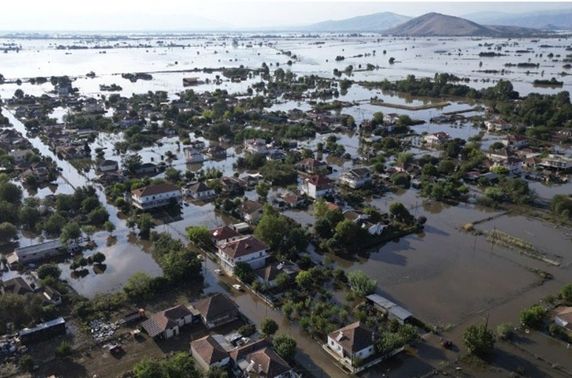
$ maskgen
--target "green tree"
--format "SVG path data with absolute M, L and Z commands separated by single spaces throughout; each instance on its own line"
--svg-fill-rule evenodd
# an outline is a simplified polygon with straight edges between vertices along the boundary
M 295 340 L 289 336 L 285 335 L 279 335 L 273 338 L 273 346 L 275 351 L 285 360 L 289 362 L 293 362 L 295 357 L 297 344 Z
M 530 328 L 537 329 L 541 328 L 544 322 L 546 315 L 546 310 L 540 305 L 534 305 L 529 308 L 522 311 L 520 315 L 520 320 L 522 325 Z
M 0 223 L 0 244 L 4 244 L 9 242 L 16 238 L 17 238 L 18 232 L 16 227 L 11 223 L 7 222 L 2 222 L 4 223 Z
M 212 245 L 212 241 L 210 231 L 206 227 L 202 226 L 191 226 L 186 229 L 187 236 L 191 242 L 200 247 L 207 247 Z
M 374 280 L 369 278 L 364 272 L 360 271 L 352 271 L 347 274 L 348 281 L 351 288 L 354 293 L 362 297 L 372 294 L 375 290 L 377 282 Z
M 137 226 L 139 229 L 139 233 L 140 237 L 144 239 L 148 239 L 150 235 L 151 228 L 154 226 L 154 222 L 153 218 L 150 214 L 146 213 L 144 213 L 137 216 L 135 222 Z
M 102 264 L 106 259 L 106 255 L 101 252 L 96 252 L 92 257 L 94 263 L 98 264 Z
M 81 237 L 82 233 L 80 227 L 77 223 L 73 222 L 70 222 L 63 227 L 60 237 L 61 242 L 65 244 L 69 243 L 68 242 L 76 240 Z
M 164 368 L 158 361 L 146 358 L 136 363 L 133 369 L 133 373 L 136 378 L 158 378 L 165 377 L 166 374 Z
M 256 185 L 256 192 L 262 199 L 266 199 L 271 187 L 267 183 L 263 182 L 261 182 Z
M 303 290 L 309 290 L 313 285 L 313 280 L 311 272 L 307 271 L 300 271 L 296 276 L 295 280 L 298 287 Z
M 480 357 L 484 357 L 488 355 L 493 351 L 495 340 L 494 333 L 488 329 L 487 324 L 483 324 L 479 325 L 470 325 L 465 331 L 463 335 L 463 342 L 469 353 Z
M 61 275 L 61 271 L 57 265 L 53 264 L 45 264 L 41 266 L 40 267 L 37 272 L 38 276 L 38 278 L 43 279 L 41 280 L 48 278 L 59 279 L 60 275 Z
M 176 250 L 163 256 L 160 262 L 165 277 L 171 282 L 175 283 L 194 279 L 199 275 L 201 267 L 200 262 L 194 253 L 188 250 L 182 249 L 184 250 Z
M 53 213 L 55 214 L 50 215 L 44 224 L 43 228 L 48 235 L 58 235 L 62 232 L 62 228 L 66 225 L 67 221 L 64 217 L 57 213 Z
M 275 334 L 278 330 L 278 325 L 273 319 L 267 318 L 268 319 L 264 319 L 261 325 L 261 330 L 265 336 L 271 336 Z
M 131 174 L 134 174 L 136 170 L 140 167 L 142 163 L 142 159 L 140 155 L 138 154 L 131 154 L 126 157 L 123 161 L 123 165 L 127 171 Z
M 400 152 L 397 157 L 396 160 L 397 165 L 405 169 L 412 163 L 413 159 L 413 154 L 412 154 L 408 152 Z
M 31 356 L 27 354 L 26 354 L 19 359 L 19 365 L 22 370 L 27 372 L 31 372 L 33 370 L 34 366 L 34 362 Z
M 143 272 L 137 272 L 130 277 L 124 286 L 123 289 L 125 293 L 130 299 L 136 300 L 142 300 L 148 298 L 152 292 L 151 287 L 153 279 L 147 274 Z
M 254 273 L 251 266 L 247 263 L 243 262 L 240 262 L 235 265 L 234 269 L 234 273 L 239 279 L 247 284 L 251 284 L 254 281 L 255 277 Z
M 391 204 L 389 210 L 390 210 L 390 214 L 397 222 L 405 224 L 410 225 L 414 222 L 414 218 L 403 204 L 398 202 L 396 202 Z
M 0 182 L 0 201 L 5 201 L 14 204 L 20 204 L 22 197 L 22 190 L 16 185 L 10 182 Z
M 63 340 L 57 347 L 55 352 L 57 356 L 61 358 L 65 358 L 69 356 L 72 352 L 72 348 L 71 344 L 67 341 Z
M 560 296 L 565 302 L 570 303 L 572 304 L 572 284 L 568 284 L 562 288 L 560 292 Z

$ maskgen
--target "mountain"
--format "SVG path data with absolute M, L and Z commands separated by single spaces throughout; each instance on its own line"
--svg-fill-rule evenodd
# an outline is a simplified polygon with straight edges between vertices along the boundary
M 538 34 L 538 30 L 509 26 L 486 26 L 463 18 L 431 12 L 412 19 L 402 24 L 390 29 L 384 31 L 384 34 L 398 35 L 403 36 L 484 36 L 494 37 L 521 36 L 526 36 Z
M 465 18 L 478 23 L 501 25 L 524 27 L 542 29 L 572 29 L 572 9 L 563 9 L 558 11 L 543 11 L 531 13 L 519 13 L 515 14 L 492 12 L 482 12 L 465 15 Z
M 409 17 L 390 12 L 382 12 L 363 16 L 359 16 L 340 20 L 329 20 L 298 28 L 301 30 L 317 32 L 379 32 L 394 27 L 407 21 L 412 18 Z

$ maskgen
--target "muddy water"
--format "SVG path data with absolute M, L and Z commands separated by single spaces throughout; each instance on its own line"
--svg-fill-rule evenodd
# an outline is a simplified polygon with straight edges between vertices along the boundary
M 408 308 L 415 316 L 429 323 L 437 325 L 457 324 L 477 313 L 517 295 L 537 283 L 538 277 L 526 269 L 528 262 L 517 254 L 494 247 L 483 238 L 468 234 L 458 229 L 464 224 L 491 216 L 496 213 L 461 204 L 455 207 L 425 202 L 411 191 L 372 201 L 373 205 L 385 212 L 393 201 L 402 201 L 417 216 L 424 215 L 429 219 L 423 233 L 406 237 L 371 250 L 367 258 L 359 258 L 354 261 L 333 257 L 336 266 L 348 270 L 362 270 L 377 281 L 379 292 Z M 515 228 L 524 227 L 525 218 L 510 219 Z
M 61 177 L 69 186 L 74 187 L 92 185 L 97 189 L 99 199 L 109 212 L 111 222 L 117 227 L 113 234 L 116 238 L 116 242 L 108 247 L 107 242 L 108 232 L 102 232 L 96 233 L 93 238 L 97 245 L 93 252 L 99 251 L 105 254 L 107 267 L 104 273 L 98 275 L 90 266 L 88 275 L 80 278 L 75 277 L 69 269 L 69 263 L 60 264 L 62 271 L 62 278 L 67 280 L 74 289 L 80 294 L 90 298 L 99 293 L 109 292 L 119 290 L 122 286 L 133 273 L 141 271 L 145 272 L 152 276 L 162 275 L 161 269 L 149 254 L 136 244 L 136 238 L 130 237 L 130 231 L 126 225 L 125 220 L 119 218 L 117 209 L 107 203 L 103 190 L 100 186 L 92 184 L 88 178 L 79 172 L 70 164 L 66 161 L 58 158 L 39 138 L 28 138 L 32 144 L 36 148 L 44 155 L 53 159 L 61 169 Z M 8 117 L 16 130 L 26 136 L 26 131 L 24 125 L 9 113 L 4 110 L 3 114 Z

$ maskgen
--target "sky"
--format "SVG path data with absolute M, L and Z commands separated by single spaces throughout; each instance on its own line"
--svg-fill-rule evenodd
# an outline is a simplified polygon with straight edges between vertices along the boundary
M 297 26 L 333 19 L 340 19 L 380 12 L 388 11 L 414 17 L 432 11 L 458 16 L 479 12 L 490 12 L 518 13 L 564 9 L 572 9 L 572 2 L 553 3 L 549 2 L 468 2 L 399 1 L 391 2 L 355 0 L 340 1 L 318 0 L 309 1 L 295 0 L 262 0 L 256 1 L 226 0 L 99 0 L 92 2 L 73 0 L 3 0 L 1 8 L 0 31 L 111 31 L 208 30 L 242 29 L 251 30 Z

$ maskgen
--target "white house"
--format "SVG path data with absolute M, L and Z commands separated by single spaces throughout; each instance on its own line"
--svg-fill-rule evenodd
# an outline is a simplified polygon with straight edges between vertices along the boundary
M 449 139 L 449 135 L 447 133 L 443 132 L 438 132 L 424 136 L 423 141 L 428 145 L 432 147 L 438 147 L 444 144 Z
M 32 150 L 26 149 L 20 149 L 18 150 L 12 150 L 9 154 L 9 156 L 13 158 L 15 163 L 19 164 L 26 161 L 28 155 L 30 154 L 34 154 Z
M 561 155 L 549 154 L 546 158 L 542 159 L 540 163 L 543 167 L 548 168 L 560 170 L 567 171 L 572 169 L 572 158 L 565 156 Z
M 327 347 L 340 361 L 351 366 L 355 365 L 356 360 L 364 360 L 371 356 L 375 353 L 374 338 L 374 333 L 367 329 L 359 322 L 355 322 L 333 332 L 328 335 Z
M 238 239 L 243 238 L 243 236 L 233 227 L 231 227 L 226 225 L 210 230 L 211 238 L 213 242 L 216 246 L 219 246 Z
M 554 315 L 553 319 L 556 324 L 567 329 L 570 332 L 572 332 L 572 307 L 568 307 L 560 306 L 554 310 Z
M 182 196 L 181 191 L 175 185 L 165 183 L 148 186 L 133 190 L 132 189 L 131 196 L 132 204 L 137 208 L 144 210 L 164 206 L 174 202 L 179 203 L 181 202 Z
M 108 172 L 114 172 L 118 170 L 119 166 L 117 161 L 111 160 L 105 160 L 99 164 L 98 167 L 99 172 L 105 173 Z
M 218 246 L 218 250 L 217 254 L 221 261 L 221 265 L 226 271 L 233 272 L 237 263 L 241 262 L 246 263 L 254 269 L 258 269 L 265 266 L 268 255 L 268 247 L 266 244 L 252 236 L 247 236 L 240 239 L 230 241 L 224 244 Z
M 504 131 L 509 130 L 512 126 L 511 124 L 503 120 L 499 119 L 494 119 L 496 120 L 488 120 L 484 122 L 485 126 L 489 132 L 493 132 Z
M 193 322 L 193 314 L 188 308 L 182 305 L 179 305 L 154 314 L 140 325 L 152 338 L 159 337 L 167 339 L 179 334 L 180 332 L 180 328 Z
M 363 167 L 361 168 L 355 168 L 348 171 L 341 175 L 340 179 L 340 183 L 348 186 L 353 189 L 361 188 L 371 182 L 371 174 L 369 169 Z
M 211 199 L 217 195 L 214 189 L 208 187 L 205 183 L 201 182 L 197 182 L 189 187 L 184 193 L 195 199 L 200 200 L 207 200 Z
M 313 175 L 303 179 L 301 185 L 301 192 L 305 194 L 309 197 L 315 199 L 323 197 L 333 192 L 333 182 L 328 177 L 319 175 Z
M 241 205 L 239 210 L 244 220 L 249 223 L 257 223 L 262 215 L 263 211 L 263 205 L 258 202 L 250 200 L 245 200 Z
M 244 141 L 244 147 L 245 151 L 254 154 L 261 154 L 265 155 L 269 152 L 266 143 L 264 139 L 249 139 Z
M 192 147 L 188 147 L 184 149 L 184 151 L 187 162 L 192 163 L 199 163 L 204 162 L 205 158 L 200 149 Z

